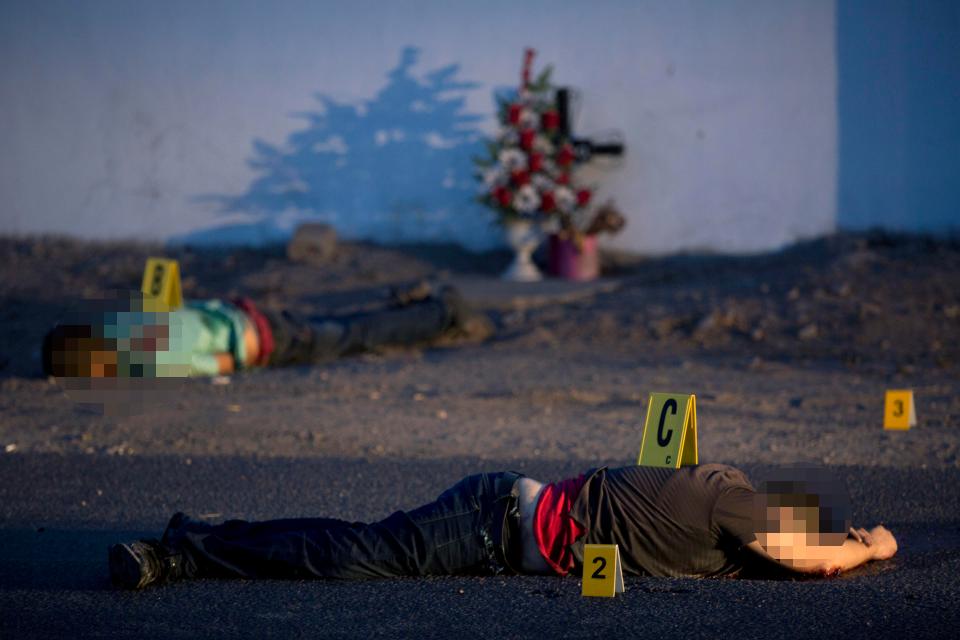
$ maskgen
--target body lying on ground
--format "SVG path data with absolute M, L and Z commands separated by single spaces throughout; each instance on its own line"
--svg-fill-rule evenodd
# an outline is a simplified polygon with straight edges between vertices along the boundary
M 891 558 L 898 548 L 893 535 L 881 525 L 868 530 L 850 527 L 845 492 L 804 472 L 765 482 L 757 492 L 742 471 L 727 465 L 709 464 L 671 469 L 633 466 L 614 469 L 598 468 L 558 482 L 544 483 L 514 472 L 484 473 L 468 476 L 441 493 L 435 501 L 409 511 L 398 511 L 373 524 L 328 518 L 299 518 L 250 522 L 237 519 L 214 525 L 175 513 L 161 538 L 113 545 L 108 552 L 112 580 L 119 587 L 136 588 L 177 579 L 214 577 L 367 579 L 402 576 L 527 574 L 580 575 L 586 544 L 618 544 L 626 575 L 711 577 L 738 576 L 747 572 L 832 575 L 870 561 Z
M 301 318 L 291 312 L 260 309 L 250 299 L 189 301 L 181 308 L 167 312 L 144 311 L 144 301 L 134 294 L 81 317 L 80 321 L 58 325 L 46 335 L 43 347 L 43 365 L 46 375 L 71 378 L 119 377 L 126 378 L 209 376 L 227 374 L 250 367 L 316 364 L 346 355 L 392 346 L 413 346 L 431 342 L 451 330 L 481 338 L 489 334 L 491 325 L 483 316 L 470 312 L 457 290 L 448 286 L 437 291 L 419 284 L 419 296 L 412 298 L 400 291 L 392 307 L 371 312 L 314 319 Z

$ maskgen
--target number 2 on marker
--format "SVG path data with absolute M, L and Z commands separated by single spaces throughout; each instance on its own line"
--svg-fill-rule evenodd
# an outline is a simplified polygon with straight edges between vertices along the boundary
M 614 544 L 585 544 L 582 570 L 582 596 L 593 596 L 614 597 L 616 593 L 623 593 L 623 584 L 622 569 L 618 546 Z
M 592 575 L 592 578 L 599 579 L 606 579 L 606 576 L 601 573 L 606 566 L 606 562 L 605 558 L 598 556 L 593 559 L 594 564 L 599 565 Z

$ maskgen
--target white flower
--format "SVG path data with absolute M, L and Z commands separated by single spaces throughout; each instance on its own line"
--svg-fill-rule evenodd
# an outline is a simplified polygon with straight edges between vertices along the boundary
M 527 168 L 527 157 L 525 153 L 518 149 L 504 149 L 499 153 L 498 160 L 507 171 L 524 170 Z
M 569 213 L 575 209 L 577 201 L 575 193 L 569 188 L 565 186 L 559 186 L 554 192 L 554 196 L 557 208 L 564 213 Z
M 515 147 L 519 145 L 520 138 L 517 130 L 513 128 L 504 128 L 500 133 L 498 140 L 499 144 L 504 147 Z
M 536 190 L 533 186 L 528 184 L 520 188 L 515 195 L 513 201 L 513 208 L 522 213 L 532 213 L 538 209 L 541 203 L 540 197 Z
M 540 192 L 552 191 L 556 186 L 553 180 L 546 176 L 540 173 L 532 174 L 531 181 L 534 187 Z
M 539 122 L 539 117 L 536 111 L 526 108 L 521 110 L 519 121 L 519 128 L 533 128 L 537 126 Z
M 563 174 L 559 166 L 551 159 L 545 158 L 543 162 L 542 168 L 542 172 L 546 175 L 554 179 Z
M 554 146 L 546 136 L 539 135 L 534 137 L 533 150 L 548 156 L 554 154 L 555 150 Z
M 506 183 L 508 175 L 501 165 L 496 165 L 483 171 L 482 178 L 485 187 L 489 190 Z

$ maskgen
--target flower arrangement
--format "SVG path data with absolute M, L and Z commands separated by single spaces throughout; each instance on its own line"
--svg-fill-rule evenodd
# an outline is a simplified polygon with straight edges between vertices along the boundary
M 483 186 L 479 200 L 496 211 L 501 225 L 515 221 L 526 221 L 552 226 L 558 231 L 576 234 L 588 225 L 587 214 L 593 190 L 575 185 L 573 170 L 581 161 L 572 142 L 561 126 L 561 117 L 555 105 L 555 90 L 551 83 L 552 66 L 545 67 L 535 80 L 531 80 L 534 51 L 528 48 L 525 52 L 520 88 L 515 96 L 498 98 L 498 113 L 501 129 L 498 136 L 488 142 L 488 156 L 475 159 Z

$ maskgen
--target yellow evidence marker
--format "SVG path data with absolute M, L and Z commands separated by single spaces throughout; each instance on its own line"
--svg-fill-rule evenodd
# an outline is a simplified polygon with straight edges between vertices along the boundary
M 182 306 L 182 296 L 178 262 L 175 260 L 151 257 L 147 260 L 141 289 L 142 293 L 147 297 L 158 301 L 169 309 L 174 309 Z
M 661 393 L 651 393 L 643 430 L 640 453 L 637 464 L 643 466 L 678 468 L 684 465 L 698 465 L 696 406 L 695 395 L 684 395 Z M 652 429 L 651 420 L 652 415 L 657 425 Z
M 618 547 L 616 544 L 585 544 L 582 583 L 582 596 L 615 597 L 616 593 L 624 593 L 622 570 Z
M 911 427 L 916 425 L 916 415 L 912 390 L 888 390 L 885 395 L 884 430 L 907 430 Z

